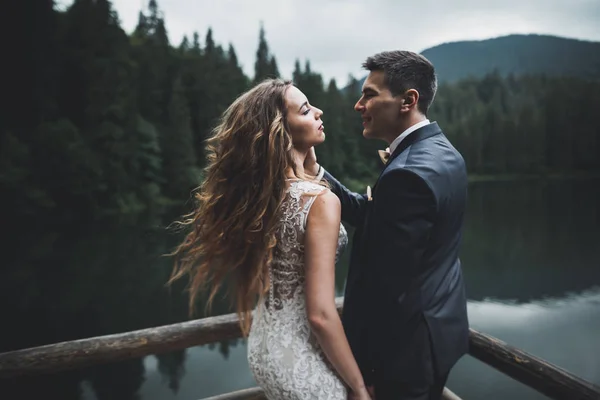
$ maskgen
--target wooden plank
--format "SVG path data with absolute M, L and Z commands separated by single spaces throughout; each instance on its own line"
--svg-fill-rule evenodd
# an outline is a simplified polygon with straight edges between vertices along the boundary
M 548 362 L 519 349 L 509 345 L 498 339 L 471 329 L 470 336 L 470 355 L 518 381 L 544 394 L 552 399 L 563 400 L 600 400 L 600 388 Z
M 442 400 L 461 400 L 461 398 L 454 393 L 449 389 L 446 386 L 442 394 Z
M 262 400 L 266 399 L 263 390 L 258 387 L 246 389 L 224 394 L 205 398 L 201 400 Z
M 261 388 L 256 387 L 254 388 L 246 389 L 224 394 L 210 397 L 202 399 L 203 400 L 262 400 L 266 399 Z M 447 388 L 446 387 L 442 395 L 442 400 L 462 400 Z

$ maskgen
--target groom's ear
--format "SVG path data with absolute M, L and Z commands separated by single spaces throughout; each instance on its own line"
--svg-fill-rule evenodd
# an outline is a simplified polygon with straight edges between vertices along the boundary
M 413 108 L 417 105 L 419 97 L 419 92 L 415 89 L 410 89 L 408 90 L 407 90 L 403 97 L 402 110 L 406 110 L 407 111 Z

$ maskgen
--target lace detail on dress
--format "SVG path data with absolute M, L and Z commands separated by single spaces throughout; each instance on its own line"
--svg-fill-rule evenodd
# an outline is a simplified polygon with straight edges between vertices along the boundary
M 257 383 L 263 388 L 268 399 L 275 400 L 289 399 L 293 400 L 346 399 L 346 388 L 328 362 L 310 328 L 306 314 L 304 252 L 304 239 L 307 215 L 317 195 L 325 189 L 317 184 L 305 181 L 296 181 L 291 183 L 286 197 L 282 205 L 283 215 L 276 232 L 277 242 L 269 271 L 271 282 L 268 298 L 257 305 L 248 340 L 248 361 Z M 348 239 L 344 226 L 340 225 L 336 261 L 347 244 Z

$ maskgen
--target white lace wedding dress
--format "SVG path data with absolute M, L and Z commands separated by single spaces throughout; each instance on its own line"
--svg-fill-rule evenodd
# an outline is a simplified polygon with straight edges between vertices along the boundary
M 306 220 L 310 208 L 316 197 L 309 194 L 321 192 L 325 188 L 314 183 L 305 181 L 292 181 L 283 204 L 283 217 L 277 230 L 277 243 L 269 273 L 272 284 L 268 296 L 257 305 L 248 339 L 248 359 L 250 368 L 257 382 L 269 400 L 345 400 L 347 395 L 345 386 L 328 361 L 311 330 L 307 318 L 305 292 L 304 239 Z M 347 234 L 344 227 L 340 225 L 336 262 L 348 241 Z

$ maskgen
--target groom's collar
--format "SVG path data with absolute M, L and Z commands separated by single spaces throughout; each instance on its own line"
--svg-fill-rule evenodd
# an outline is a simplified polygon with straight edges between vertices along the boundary
M 413 132 L 402 140 L 398 145 L 391 153 L 390 158 L 387 164 L 389 165 L 393 158 L 394 158 L 403 152 L 407 148 L 411 145 L 415 143 L 428 138 L 436 135 L 442 133 L 442 132 L 437 122 L 432 122 L 430 123 L 418 128 Z
M 431 122 L 427 119 L 424 120 L 419 122 L 411 126 L 405 130 L 397 137 L 392 142 L 389 147 L 389 151 L 390 153 L 394 153 L 394 151 L 399 145 L 403 140 L 405 140 L 408 135 L 420 128 L 429 124 Z

